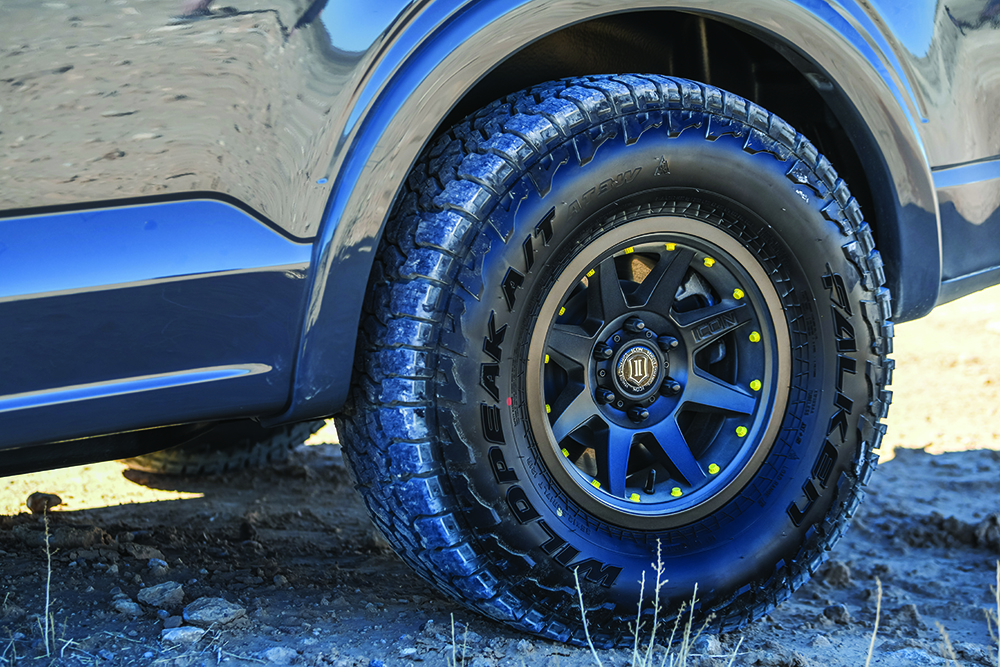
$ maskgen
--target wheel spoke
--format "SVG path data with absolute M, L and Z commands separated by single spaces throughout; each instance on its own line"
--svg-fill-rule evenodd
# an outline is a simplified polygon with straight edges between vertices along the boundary
M 689 485 L 693 486 L 701 482 L 706 476 L 700 465 L 695 458 L 675 419 L 670 417 L 657 424 L 650 432 L 659 447 L 661 453 L 679 473 Z
M 714 342 L 724 335 L 742 326 L 751 321 L 753 312 L 751 307 L 746 302 L 736 302 L 728 298 L 718 304 L 687 313 L 674 314 L 674 319 L 677 323 L 688 349 L 692 351 L 706 346 Z
M 702 412 L 733 413 L 740 414 L 752 414 L 756 405 L 756 398 L 740 388 L 713 377 L 694 372 L 688 375 L 687 382 L 684 388 L 683 399 L 685 407 L 699 406 L 695 410 Z
M 686 248 L 662 253 L 657 263 L 629 298 L 635 306 L 644 306 L 649 310 L 665 314 L 669 312 L 675 298 L 677 291 L 687 272 L 695 252 Z
M 558 415 L 551 426 L 557 445 L 574 430 L 593 417 L 596 413 L 596 406 L 587 389 L 583 386 L 574 384 L 564 389 L 553 409 L 554 413 Z
M 616 425 L 612 424 L 608 426 L 607 446 L 599 455 L 598 467 L 600 472 L 601 481 L 607 485 L 606 489 L 611 495 L 621 498 L 625 496 L 629 458 L 634 432 Z
M 592 337 L 586 333 L 582 327 L 571 325 L 554 325 L 548 335 L 547 350 L 556 357 L 557 363 L 568 370 L 574 367 L 585 367 L 592 353 L 594 342 Z
M 620 282 L 614 257 L 608 257 L 597 266 L 594 275 L 589 276 L 587 293 L 588 303 L 588 315 L 603 322 L 607 322 L 622 314 L 627 310 L 627 306 Z

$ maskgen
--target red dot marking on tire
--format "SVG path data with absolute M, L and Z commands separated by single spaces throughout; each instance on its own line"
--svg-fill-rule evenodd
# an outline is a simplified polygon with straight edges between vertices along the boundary
M 512 399 L 513 398 L 509 397 L 507 399 L 507 405 L 510 406 L 512 405 Z

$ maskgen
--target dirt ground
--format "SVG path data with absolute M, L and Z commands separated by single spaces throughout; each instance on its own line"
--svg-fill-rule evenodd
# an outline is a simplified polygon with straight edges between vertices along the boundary
M 467 666 L 596 665 L 588 651 L 542 641 L 495 624 L 436 594 L 395 557 L 374 529 L 351 486 L 336 444 L 300 446 L 286 466 L 224 479 L 166 478 L 138 474 L 118 462 L 0 479 L 0 666 L 28 664 L 145 665 L 283 664 L 388 667 L 419 662 L 443 666 L 451 660 L 451 620 L 468 629 Z M 1000 288 L 939 308 L 930 318 L 897 327 L 894 397 L 881 465 L 858 516 L 821 574 L 768 617 L 738 633 L 699 641 L 690 664 L 723 666 L 734 651 L 736 665 L 864 665 L 875 618 L 877 577 L 883 586 L 881 620 L 872 665 L 947 665 L 942 629 L 959 664 L 996 665 L 997 644 L 983 611 L 996 608 L 995 591 L 1000 545 Z M 42 520 L 27 513 L 24 501 L 35 490 L 59 494 L 65 502 L 51 513 L 51 638 L 48 659 L 43 636 L 47 568 Z M 223 598 L 233 604 L 200 622 L 208 628 L 162 632 L 179 621 L 180 608 L 202 598 Z M 602 651 L 602 663 L 609 667 L 631 663 L 629 651 Z M 143 602 L 156 592 L 164 597 L 160 614 Z M 181 591 L 153 588 L 167 581 L 181 585 Z M 314 442 L 335 439 L 333 429 L 325 429 Z

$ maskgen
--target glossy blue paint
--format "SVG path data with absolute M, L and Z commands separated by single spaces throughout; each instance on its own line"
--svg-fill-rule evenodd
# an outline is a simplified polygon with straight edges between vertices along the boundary
M 219 272 L 308 263 L 312 246 L 288 239 L 244 211 L 230 204 L 210 199 L 198 199 L 131 206 L 123 206 L 0 218 L 0 302 L 30 296 L 51 296 L 59 293 L 140 283 L 145 281 Z
M 290 240 L 250 214 L 223 202 L 202 199 L 29 215 L 0 219 L 0 236 L 3 240 L 0 315 L 0 448 L 170 424 L 253 415 L 282 410 L 287 403 L 299 333 L 311 245 Z

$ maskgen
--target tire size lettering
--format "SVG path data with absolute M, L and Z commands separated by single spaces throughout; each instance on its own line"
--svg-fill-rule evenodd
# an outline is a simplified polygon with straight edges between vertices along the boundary
M 618 187 L 631 182 L 638 176 L 641 171 L 641 166 L 636 168 L 620 173 L 614 178 L 604 180 L 598 185 L 586 191 L 578 200 L 574 200 L 570 205 L 569 209 L 570 213 L 575 214 L 580 212 L 582 208 L 588 206 L 595 198 L 605 194 Z

